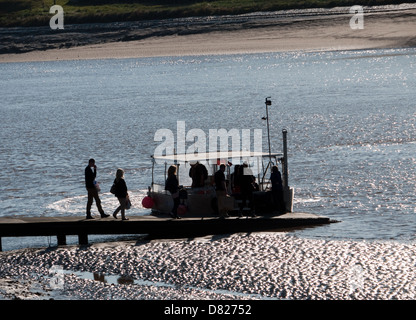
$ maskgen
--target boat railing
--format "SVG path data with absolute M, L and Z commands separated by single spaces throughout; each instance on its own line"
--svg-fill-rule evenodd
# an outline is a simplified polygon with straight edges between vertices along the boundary
M 190 195 L 215 195 L 215 189 L 214 187 L 210 185 L 206 185 L 206 186 L 198 188 L 193 188 L 190 186 L 182 186 L 182 189 L 186 190 L 187 194 Z M 152 191 L 156 193 L 168 195 L 170 195 L 170 192 L 166 190 L 164 185 L 156 183 L 153 183 L 153 186 Z
M 187 190 L 188 195 L 209 195 L 209 196 L 217 194 L 215 193 L 215 189 L 213 186 L 207 185 L 208 186 L 198 188 L 186 187 L 185 188 L 186 192 Z
M 153 183 L 152 186 L 152 191 L 155 192 L 159 193 L 164 194 L 170 195 L 170 192 L 166 190 L 165 191 L 165 186 L 161 184 L 155 183 Z

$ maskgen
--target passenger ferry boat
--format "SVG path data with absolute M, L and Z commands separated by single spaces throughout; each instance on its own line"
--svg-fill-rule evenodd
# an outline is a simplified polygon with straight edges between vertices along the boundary
M 180 189 L 180 200 L 181 204 L 177 214 L 183 217 L 218 217 L 217 198 L 214 183 L 214 175 L 219 169 L 220 164 L 226 164 L 226 183 L 229 195 L 226 202 L 229 216 L 253 216 L 278 215 L 293 211 L 293 201 L 294 191 L 289 185 L 288 176 L 287 131 L 283 129 L 283 152 L 279 153 L 246 151 L 234 152 L 212 152 L 193 154 L 177 154 L 158 156 L 152 155 L 152 181 L 148 189 L 148 194 L 142 203 L 145 207 L 150 208 L 153 216 L 168 217 L 173 207 L 173 199 L 169 191 L 165 190 L 165 183 L 167 176 L 167 170 L 170 165 L 176 165 Z M 245 163 L 255 172 L 256 188 L 252 193 L 252 202 L 244 204 L 240 194 L 232 185 L 233 169 L 238 165 L 242 165 Z M 284 210 L 277 211 L 272 199 L 270 176 L 272 165 L 278 165 L 282 177 L 283 187 Z M 203 187 L 192 188 L 188 174 L 190 165 L 197 162 L 204 164 L 208 172 L 208 176 Z M 156 182 L 154 177 L 155 171 L 164 172 L 163 176 Z M 156 166 L 163 164 L 162 170 L 157 170 Z M 235 164 L 236 159 L 241 161 Z

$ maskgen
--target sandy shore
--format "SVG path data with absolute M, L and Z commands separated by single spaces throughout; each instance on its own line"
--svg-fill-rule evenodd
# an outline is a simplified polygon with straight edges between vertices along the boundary
M 73 32 L 69 30 L 59 35 L 29 36 L 30 40 L 26 40 L 16 44 L 10 51 L 29 51 L 21 53 L 8 53 L 0 54 L 0 62 L 48 61 L 59 60 L 149 57 L 250 53 L 294 51 L 301 50 L 307 51 L 416 47 L 416 8 L 400 10 L 364 13 L 364 29 L 352 29 L 349 24 L 353 14 L 334 14 L 286 17 L 252 18 L 225 24 L 217 23 L 194 25 L 190 24 L 170 25 L 165 28 L 161 25 L 144 28 L 131 28 L 127 31 L 121 27 L 100 32 Z M 16 42 L 18 35 L 7 37 Z
M 209 299 L 220 300 L 227 299 L 250 300 L 254 299 L 323 300 L 341 299 L 346 300 L 364 299 L 368 300 L 415 299 L 415 243 L 336 241 L 301 239 L 280 233 L 255 233 L 201 238 L 163 241 L 145 241 L 97 244 L 86 247 L 69 246 L 60 248 L 28 249 L 0 253 L 0 299 L 10 300 L 14 299 L 133 300 Z

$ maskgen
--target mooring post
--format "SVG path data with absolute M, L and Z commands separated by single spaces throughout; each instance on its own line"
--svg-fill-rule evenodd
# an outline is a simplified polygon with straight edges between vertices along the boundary
M 285 129 L 282 130 L 283 138 L 283 181 L 283 186 L 287 188 L 289 187 L 288 178 L 288 160 L 287 141 L 287 130 Z
M 58 234 L 57 236 L 57 240 L 58 246 L 60 245 L 64 245 L 68 244 L 66 242 L 66 235 L 62 234 Z
M 86 234 L 78 234 L 79 245 L 88 245 L 88 235 Z
M 287 212 L 292 212 L 293 210 L 293 189 L 289 188 L 288 169 L 288 160 L 287 139 L 287 130 L 283 128 L 282 132 L 283 136 L 283 164 L 282 162 L 283 169 L 283 183 L 284 199 Z

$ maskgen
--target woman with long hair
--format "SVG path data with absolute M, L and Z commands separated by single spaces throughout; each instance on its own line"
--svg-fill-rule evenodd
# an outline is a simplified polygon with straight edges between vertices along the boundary
M 124 179 L 124 170 L 119 168 L 116 173 L 116 177 L 114 181 L 115 189 L 115 196 L 117 197 L 120 204 L 116 210 L 114 211 L 113 216 L 116 220 L 117 219 L 117 215 L 121 210 L 121 216 L 122 220 L 127 220 L 129 219 L 125 217 L 126 203 L 127 205 L 128 195 L 128 191 L 126 183 Z

